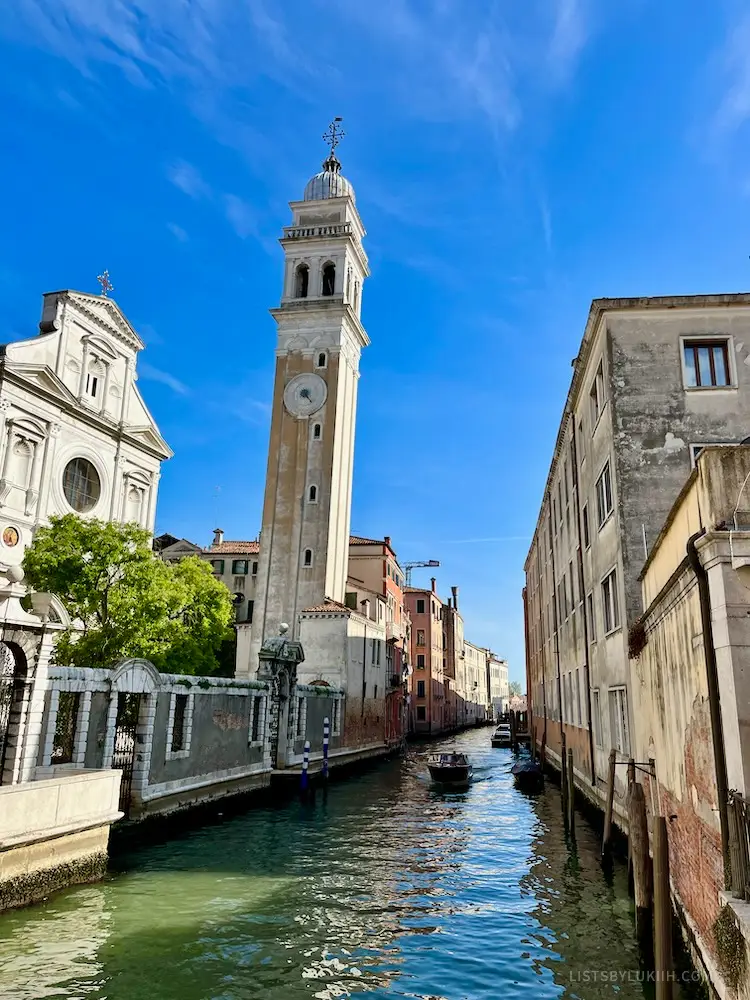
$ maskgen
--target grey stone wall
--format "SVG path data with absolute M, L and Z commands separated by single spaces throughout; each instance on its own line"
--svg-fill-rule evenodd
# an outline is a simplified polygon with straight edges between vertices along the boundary
M 323 744 L 323 723 L 325 718 L 329 719 L 331 730 L 329 745 L 329 751 L 341 746 L 341 735 L 334 736 L 332 731 L 334 716 L 334 699 L 330 696 L 316 695 L 309 692 L 304 694 L 298 693 L 294 697 L 305 697 L 306 703 L 306 717 L 305 732 L 299 736 L 296 724 L 296 713 L 298 709 L 295 704 L 295 730 L 293 746 L 293 753 L 298 754 L 303 753 L 305 740 L 310 740 L 312 753 L 321 752 Z M 341 709 L 341 717 L 343 718 L 344 705 L 342 700 Z
M 152 784 L 200 776 L 235 768 L 261 764 L 263 757 L 263 747 L 249 744 L 249 728 L 251 724 L 252 695 L 231 695 L 219 692 L 193 690 L 194 695 L 192 724 L 189 754 L 185 757 L 167 760 L 168 723 L 171 691 L 158 692 L 148 784 Z M 186 693 L 177 688 L 176 693 Z
M 99 768 L 103 767 L 105 741 L 106 741 L 109 704 L 109 695 L 101 691 L 93 691 L 92 696 L 84 764 L 85 768 Z

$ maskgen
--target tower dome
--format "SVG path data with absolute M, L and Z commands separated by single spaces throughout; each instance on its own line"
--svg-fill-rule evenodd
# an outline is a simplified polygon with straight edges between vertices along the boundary
M 355 193 L 352 185 L 341 173 L 341 164 L 332 151 L 322 165 L 324 169 L 312 177 L 308 182 L 305 188 L 303 200 L 308 201 L 323 200 L 348 196 L 355 200 Z

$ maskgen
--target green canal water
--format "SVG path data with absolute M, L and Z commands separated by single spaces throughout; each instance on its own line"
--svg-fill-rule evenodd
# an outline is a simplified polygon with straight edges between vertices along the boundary
M 581 819 L 574 850 L 563 833 L 559 792 L 551 786 L 535 800 L 522 796 L 512 785 L 510 751 L 490 749 L 487 728 L 439 743 L 466 751 L 475 765 L 475 783 L 464 793 L 439 794 L 425 777 L 426 748 L 410 748 L 406 759 L 384 763 L 369 773 L 332 786 L 312 807 L 290 802 L 276 808 L 258 808 L 116 858 L 115 869 L 103 883 L 70 889 L 39 906 L 0 917 L 0 996 L 5 1000 L 302 1000 L 359 996 L 421 1000 L 494 1000 L 498 998 L 640 998 L 654 995 L 641 981 L 624 867 L 605 877 L 598 860 L 598 840 Z

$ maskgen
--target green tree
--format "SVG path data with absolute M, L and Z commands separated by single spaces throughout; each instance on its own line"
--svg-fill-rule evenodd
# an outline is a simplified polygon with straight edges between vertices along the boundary
M 509 684 L 509 693 L 510 697 L 522 697 L 522 688 L 520 682 L 516 681 L 511 681 Z
M 59 635 L 55 650 L 56 663 L 84 667 L 109 666 L 122 657 L 143 657 L 152 661 L 159 670 L 178 673 L 213 673 L 218 669 L 217 652 L 231 635 L 232 601 L 225 585 L 213 578 L 209 564 L 193 556 L 173 566 L 154 557 L 149 532 L 133 524 L 123 525 L 70 515 L 50 518 L 50 525 L 39 529 L 23 560 L 27 583 L 36 591 L 55 593 L 62 601 L 74 624 Z

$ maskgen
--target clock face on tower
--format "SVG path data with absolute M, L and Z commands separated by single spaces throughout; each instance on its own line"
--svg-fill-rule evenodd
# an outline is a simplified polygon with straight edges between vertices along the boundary
M 304 417 L 313 414 L 325 403 L 327 395 L 327 386 L 324 380 L 318 375 L 314 373 L 302 373 L 291 379 L 284 389 L 284 403 L 289 413 L 297 417 Z

